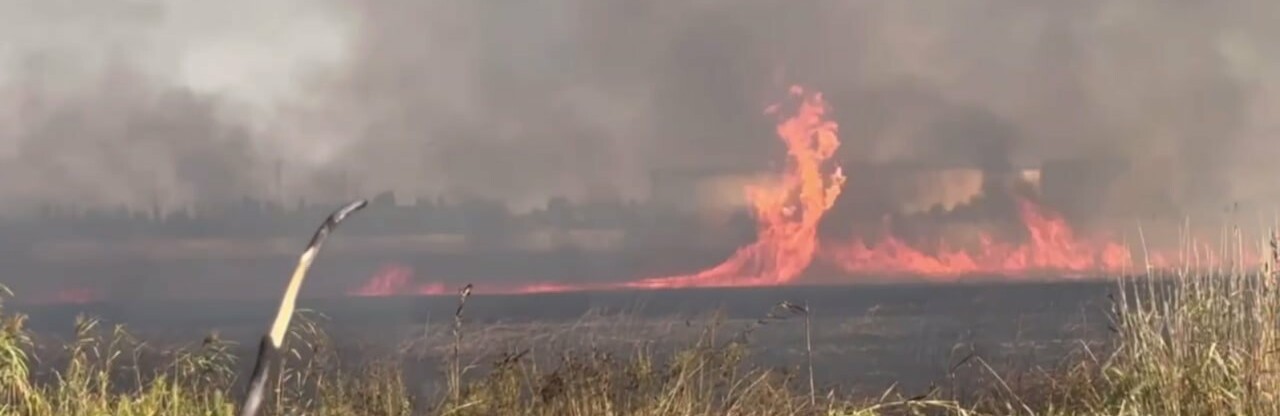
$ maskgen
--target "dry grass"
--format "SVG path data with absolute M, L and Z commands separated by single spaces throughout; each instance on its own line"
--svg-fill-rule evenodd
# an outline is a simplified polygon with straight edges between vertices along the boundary
M 968 414 L 953 403 L 925 398 L 901 400 L 887 396 L 870 403 L 857 404 L 833 394 L 810 394 L 808 376 L 750 365 L 743 330 L 728 331 L 719 320 L 707 325 L 693 343 L 660 353 L 641 346 L 624 355 L 589 346 L 561 350 L 552 364 L 532 359 L 527 349 L 488 356 L 489 364 L 475 365 L 476 357 L 466 357 L 460 345 L 467 340 L 461 303 L 451 330 L 455 344 L 442 366 L 448 388 L 440 394 L 417 394 L 405 383 L 406 351 L 377 361 L 344 365 L 315 314 L 301 310 L 288 335 L 285 357 L 274 371 L 265 413 L 275 415 L 723 415 L 807 415 Z M 24 316 L 0 312 L 0 415 L 233 415 L 236 409 L 237 364 L 231 344 L 212 335 L 198 344 L 174 350 L 156 350 L 132 337 L 123 327 L 103 328 L 93 319 L 79 319 L 75 339 L 65 343 L 58 360 L 36 360 L 33 337 L 24 327 Z M 35 363 L 58 368 L 46 377 L 34 373 Z M 435 371 L 431 368 L 413 368 L 417 371 Z
M 1260 245 L 1265 256 L 1261 268 L 1248 267 L 1245 253 L 1252 252 L 1237 232 L 1215 257 L 1226 258 L 1208 271 L 1194 267 L 1205 254 L 1188 248 L 1184 268 L 1119 280 L 1114 300 L 1113 347 L 1106 353 L 1084 349 L 1083 358 L 1065 371 L 1044 378 L 1035 393 L 1042 397 L 1039 414 L 1140 415 L 1205 415 L 1214 414 L 1261 415 L 1280 414 L 1280 354 L 1280 282 L 1276 282 L 1277 242 L 1274 237 Z
M 157 350 L 135 339 L 122 327 L 102 328 L 96 319 L 77 319 L 74 339 L 63 345 L 56 362 L 62 363 L 50 374 L 37 376 L 32 370 L 34 345 L 31 334 L 24 329 L 22 315 L 5 314 L 0 319 L 4 324 L 0 348 L 6 352 L 0 363 L 4 378 L 0 382 L 0 415 L 233 415 L 237 406 L 233 394 L 237 367 L 231 344 L 212 335 L 196 345 L 174 350 Z M 292 346 L 276 375 L 270 409 L 272 414 L 356 415 L 408 415 L 410 410 L 406 390 L 393 366 L 370 365 L 360 372 L 345 372 L 336 365 L 336 356 L 326 348 L 327 339 L 314 322 L 304 316 L 289 334 Z
M 461 297 L 438 369 L 407 364 L 414 348 L 407 346 L 374 362 L 344 363 L 314 314 L 301 311 L 287 338 L 285 359 L 278 363 L 265 412 L 275 415 L 851 415 L 943 414 L 1146 415 L 1280 414 L 1280 288 L 1274 266 L 1274 241 L 1262 245 L 1272 260 L 1260 270 L 1230 265 L 1202 273 L 1190 268 L 1118 281 L 1111 340 L 1106 349 L 1082 347 L 1078 358 L 1059 371 L 1035 371 L 1034 382 L 1010 382 L 978 355 L 963 360 L 988 375 L 977 389 L 988 393 L 962 407 L 956 400 L 939 400 L 940 393 L 907 399 L 889 395 L 864 401 L 813 388 L 811 358 L 795 365 L 799 371 L 753 366 L 747 339 L 761 324 L 802 325 L 807 336 L 811 310 L 796 304 L 780 304 L 755 323 L 735 330 L 713 319 L 691 341 L 668 351 L 655 351 L 645 342 L 623 351 L 590 344 L 547 349 L 545 339 L 530 339 L 524 348 L 513 345 L 493 346 L 482 357 L 471 353 L 485 329 L 465 325 L 465 296 Z M 237 405 L 237 363 L 230 344 L 214 336 L 185 348 L 163 351 L 149 347 L 120 327 L 104 328 L 91 318 L 76 321 L 76 338 L 60 346 L 59 359 L 37 359 L 32 335 L 24 326 L 25 317 L 0 310 L 0 415 L 232 415 Z M 405 371 L 440 371 L 446 387 L 443 392 L 422 393 L 407 385 Z M 812 354 L 807 337 L 794 340 Z M 37 374 L 36 367 L 58 370 Z
M 1280 414 L 1280 402 L 1275 395 L 1280 386 L 1276 371 L 1280 363 L 1280 290 L 1273 267 L 1276 241 L 1272 239 L 1268 244 L 1271 260 L 1259 271 L 1226 265 L 1213 273 L 1194 273 L 1185 269 L 1176 273 L 1171 284 L 1149 281 L 1130 284 L 1132 290 L 1122 291 L 1132 296 L 1120 302 L 1122 353 L 1116 357 L 1109 375 L 1116 392 L 1104 402 L 1132 414 L 1150 413 L 1185 414 Z

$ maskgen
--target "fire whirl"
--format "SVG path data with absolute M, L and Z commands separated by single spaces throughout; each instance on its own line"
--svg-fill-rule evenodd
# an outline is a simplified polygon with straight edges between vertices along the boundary
M 789 163 L 780 183 L 772 187 L 753 186 L 747 189 L 758 223 L 758 241 L 740 249 L 725 262 L 704 271 L 690 275 L 647 279 L 622 285 L 633 288 L 659 288 L 779 285 L 794 281 L 819 255 L 850 275 L 905 275 L 950 281 L 971 275 L 1026 276 L 1037 273 L 1054 274 L 1059 276 L 1123 272 L 1133 265 L 1129 249 L 1115 242 L 1080 239 L 1061 215 L 1027 198 L 1018 198 L 1019 217 L 1028 237 L 1026 242 L 1019 244 L 999 242 L 989 234 L 982 234 L 980 247 L 974 253 L 941 247 L 930 254 L 891 235 L 869 245 L 860 241 L 819 245 L 817 227 L 824 214 L 832 207 L 846 179 L 830 159 L 839 145 L 836 123 L 826 118 L 828 107 L 820 93 L 808 93 L 800 87 L 791 87 L 792 96 L 801 100 L 796 113 L 779 124 L 776 132 L 788 149 Z M 776 113 L 777 105 L 769 110 Z
M 791 113 L 782 115 L 782 105 L 771 106 L 766 113 L 783 116 L 775 132 L 787 149 L 786 165 L 775 180 L 750 185 L 744 190 L 757 222 L 757 241 L 740 248 L 724 262 L 699 272 L 687 275 L 648 278 L 624 283 L 574 284 L 547 283 L 482 287 L 476 290 L 493 294 L 539 293 L 638 288 L 645 289 L 740 286 L 773 286 L 795 282 L 816 259 L 826 260 L 850 276 L 907 276 L 941 280 L 955 280 L 974 275 L 1023 277 L 1040 274 L 1061 277 L 1112 274 L 1132 270 L 1134 261 L 1129 249 L 1112 241 L 1080 238 L 1061 215 L 1027 197 L 1017 199 L 1018 216 L 1027 237 L 1020 243 L 1002 242 L 989 233 L 980 234 L 977 245 L 968 250 L 949 249 L 945 244 L 928 251 L 891 234 L 871 243 L 860 241 L 819 242 L 818 225 L 835 203 L 847 179 L 832 158 L 840 145 L 837 123 L 828 118 L 829 107 L 821 94 L 797 86 L 790 89 Z M 443 284 L 415 284 L 411 268 L 381 270 L 368 284 L 352 293 L 363 296 L 382 296 L 394 294 L 445 294 Z M 1162 268 L 1161 254 L 1147 256 Z
M 826 118 L 828 107 L 821 93 L 807 93 L 802 87 L 792 87 L 790 93 L 799 103 L 795 114 L 783 120 L 777 127 L 777 135 L 788 148 L 788 163 L 779 183 L 767 186 L 750 186 L 746 191 L 753 208 L 759 229 L 757 241 L 736 251 L 729 259 L 719 265 L 693 275 L 653 278 L 627 283 L 625 287 L 650 288 L 780 285 L 793 281 L 810 265 L 818 251 L 817 227 L 822 217 L 836 201 L 845 180 L 838 166 L 826 167 L 839 145 L 836 123 Z M 772 114 L 778 112 L 779 106 L 772 106 L 765 112 Z

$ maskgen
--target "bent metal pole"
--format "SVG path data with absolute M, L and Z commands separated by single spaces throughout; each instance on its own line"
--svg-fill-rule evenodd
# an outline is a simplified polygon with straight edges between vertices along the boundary
M 327 237 L 339 223 L 352 213 L 367 206 L 368 200 L 357 200 L 332 213 L 318 229 L 301 255 L 283 296 L 276 316 L 267 333 L 261 341 L 255 365 L 240 414 L 242 416 L 255 416 L 260 408 L 264 398 L 266 384 L 271 363 L 279 354 L 294 310 L 296 299 L 302 283 L 316 255 Z

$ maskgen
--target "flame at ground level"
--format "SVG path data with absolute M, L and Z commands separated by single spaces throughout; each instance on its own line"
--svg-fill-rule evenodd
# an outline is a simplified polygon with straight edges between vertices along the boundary
M 366 297 L 411 296 L 432 296 L 453 294 L 454 290 L 441 282 L 419 282 L 415 280 L 415 274 L 412 266 L 396 263 L 381 266 L 363 285 L 348 292 L 349 296 Z M 487 282 L 475 284 L 472 289 L 477 293 L 490 294 L 521 294 L 554 293 L 607 289 L 619 286 L 614 284 L 598 284 L 531 283 L 509 284 L 498 284 Z
M 861 241 L 833 245 L 824 251 L 825 256 L 845 271 L 852 274 L 909 275 L 936 279 L 953 280 L 966 275 L 995 275 L 1015 277 L 1038 273 L 1051 273 L 1063 275 L 1122 273 L 1133 266 L 1133 259 L 1129 249 L 1120 244 L 1104 240 L 1082 240 L 1060 215 L 1026 198 L 1019 198 L 1018 209 L 1021 222 L 1027 234 L 1027 241 L 1021 244 L 998 242 L 987 232 L 980 236 L 980 248 L 974 252 L 949 249 L 944 245 L 931 254 L 910 245 L 891 235 L 871 245 Z
M 415 274 L 414 269 L 408 266 L 399 264 L 390 264 L 382 267 L 362 286 L 348 293 L 355 296 L 370 297 L 401 295 L 439 295 L 449 292 L 443 283 L 421 283 L 415 282 Z
M 790 97 L 795 101 L 794 112 L 779 123 L 775 131 L 787 149 L 787 164 L 777 179 L 747 186 L 745 191 L 757 221 L 757 241 L 740 248 L 724 262 L 699 272 L 686 275 L 640 279 L 631 282 L 590 284 L 540 283 L 476 286 L 476 293 L 507 294 L 560 292 L 588 290 L 781 285 L 795 282 L 815 259 L 830 262 L 849 275 L 907 275 L 938 280 L 955 280 L 974 275 L 1020 277 L 1034 274 L 1068 276 L 1118 274 L 1135 269 L 1134 257 L 1128 248 L 1111 240 L 1081 238 L 1060 214 L 1025 197 L 1016 198 L 1017 209 L 1026 237 L 1024 243 L 1001 242 L 990 233 L 982 233 L 977 249 L 955 251 L 942 244 L 927 251 L 890 234 L 871 244 L 862 241 L 820 242 L 817 233 L 819 223 L 834 204 L 846 180 L 839 167 L 831 160 L 840 144 L 837 124 L 827 118 L 828 106 L 821 93 L 809 92 L 799 86 L 790 88 Z M 365 285 L 351 293 L 360 296 L 383 296 L 397 294 L 446 294 L 443 284 L 414 282 L 412 271 L 400 265 L 377 272 Z M 1145 253 L 1144 266 L 1169 267 L 1168 258 L 1189 259 L 1189 254 L 1184 252 L 1172 257 L 1161 253 Z M 774 105 L 765 112 L 769 114 L 779 113 L 782 105 Z

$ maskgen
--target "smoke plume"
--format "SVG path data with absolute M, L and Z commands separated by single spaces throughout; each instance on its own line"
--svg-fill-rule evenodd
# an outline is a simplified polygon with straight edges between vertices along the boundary
M 390 189 L 407 198 L 448 193 L 500 197 L 513 204 L 541 204 L 551 195 L 582 197 L 599 188 L 643 198 L 653 171 L 697 168 L 730 171 L 762 170 L 779 159 L 770 121 L 761 111 L 795 82 L 827 92 L 847 143 L 838 156 L 842 163 L 904 163 L 938 167 L 977 167 L 993 173 L 1070 157 L 1116 160 L 1124 167 L 1106 184 L 1098 212 L 1123 213 L 1185 210 L 1232 201 L 1277 202 L 1274 115 L 1280 108 L 1280 52 L 1272 41 L 1280 31 L 1268 17 L 1280 11 L 1274 2 L 1232 0 L 1225 3 L 971 0 L 963 1 L 749 1 L 640 2 L 619 0 L 555 0 L 524 4 L 450 0 L 197 2 L 0 0 L 0 178 L 6 214 L 50 204 L 178 208 L 234 201 L 246 196 L 326 200 Z

